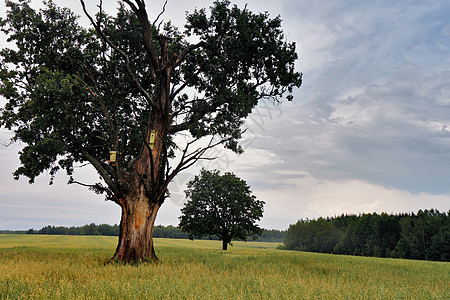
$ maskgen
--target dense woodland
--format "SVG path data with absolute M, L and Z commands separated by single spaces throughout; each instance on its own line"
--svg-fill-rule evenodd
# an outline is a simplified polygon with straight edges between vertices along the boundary
M 39 230 L 30 229 L 27 231 L 22 231 L 0 230 L 0 233 L 9 234 L 37 234 L 60 235 L 94 235 L 115 236 L 119 236 L 119 225 L 113 225 L 103 224 L 97 225 L 91 222 L 91 224 L 78 227 L 67 227 L 59 226 L 57 227 L 48 225 Z M 159 225 L 154 227 L 154 238 L 167 238 L 188 239 L 190 235 L 179 228 L 172 226 L 165 226 Z M 254 240 L 266 242 L 282 242 L 286 231 L 263 229 L 262 234 L 253 236 L 249 240 L 255 239 Z M 204 239 L 220 240 L 218 237 L 213 236 Z
M 431 209 L 408 214 L 389 215 L 385 213 L 380 214 L 344 215 L 332 218 L 312 220 L 301 220 L 290 226 L 284 239 L 284 249 L 296 250 L 325 253 L 329 253 L 364 256 L 399 258 L 444 261 L 450 261 L 450 212 L 442 213 L 437 210 Z

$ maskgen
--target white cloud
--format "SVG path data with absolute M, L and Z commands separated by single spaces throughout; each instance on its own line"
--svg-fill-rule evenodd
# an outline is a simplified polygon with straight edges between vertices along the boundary
M 350 214 L 381 212 L 391 213 L 416 212 L 420 209 L 427 209 L 434 208 L 445 211 L 449 208 L 450 195 L 431 195 L 426 193 L 414 194 L 407 191 L 386 188 L 382 186 L 355 179 L 351 180 L 323 180 L 308 175 L 302 178 L 291 179 L 289 183 L 296 183 L 282 190 L 264 190 L 256 192 L 257 198 L 266 201 L 264 217 L 261 223 L 262 227 L 284 229 L 301 218 L 314 218 Z

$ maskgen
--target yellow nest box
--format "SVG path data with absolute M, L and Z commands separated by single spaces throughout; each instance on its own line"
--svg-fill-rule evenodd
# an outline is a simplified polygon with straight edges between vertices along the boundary
M 108 152 L 110 153 L 110 162 L 116 162 L 117 158 L 117 151 L 112 151 Z
M 156 135 L 156 131 L 154 130 L 151 131 L 150 139 L 149 143 L 150 149 L 153 149 L 154 147 Z

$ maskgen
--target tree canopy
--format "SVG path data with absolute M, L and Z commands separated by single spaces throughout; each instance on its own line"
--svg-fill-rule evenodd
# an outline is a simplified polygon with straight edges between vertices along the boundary
M 230 1 L 216 1 L 209 16 L 204 8 L 187 15 L 186 31 L 180 32 L 168 23 L 161 28 L 152 27 L 150 32 L 142 32 L 141 7 L 131 6 L 134 11 L 120 5 L 116 18 L 101 13 L 93 20 L 95 29 L 84 29 L 77 23 L 78 19 L 69 9 L 57 7 L 52 1 L 45 1 L 46 7 L 39 11 L 33 10 L 25 0 L 17 2 L 5 1 L 9 10 L 6 19 L 1 21 L 2 29 L 8 36 L 8 42 L 14 42 L 17 49 L 1 49 L 1 93 L 8 101 L 1 114 L 1 125 L 15 132 L 14 140 L 24 142 L 25 146 L 20 155 L 21 165 L 15 173 L 15 177 L 26 176 L 32 181 L 46 169 L 52 174 L 62 168 L 72 175 L 74 163 L 89 161 L 98 169 L 108 188 L 116 186 L 116 177 L 121 177 L 139 155 L 144 145 L 145 130 L 156 109 L 164 109 L 158 99 L 157 78 L 163 63 L 171 64 L 171 86 L 166 107 L 168 136 L 187 129 L 195 139 L 210 135 L 218 136 L 232 150 L 241 151 L 236 141 L 241 137 L 243 120 L 262 98 L 279 101 L 284 93 L 288 91 L 288 99 L 292 99 L 292 89 L 301 84 L 301 74 L 295 71 L 294 63 L 297 58 L 295 43 L 287 43 L 280 28 L 281 18 L 270 19 L 268 13 L 256 14 L 230 6 Z M 118 169 L 108 165 L 109 150 L 117 150 L 122 153 Z M 167 49 L 162 49 L 158 42 L 167 37 L 171 41 Z M 163 51 L 167 51 L 169 61 L 163 62 L 156 58 Z M 195 35 L 199 43 L 189 44 L 186 39 Z M 169 150 L 176 150 L 176 145 L 167 141 Z
M 227 250 L 227 245 L 231 243 L 233 239 L 240 239 L 246 241 L 248 237 L 257 234 L 261 234 L 262 230 L 254 223 L 262 218 L 264 202 L 257 199 L 251 192 L 249 187 L 244 180 L 239 178 L 234 174 L 228 172 L 221 176 L 218 170 L 210 171 L 203 169 L 200 174 L 188 183 L 188 187 L 185 193 L 188 199 L 181 211 L 180 222 L 179 226 L 183 231 L 188 232 L 191 239 L 195 237 L 200 238 L 204 236 L 218 236 L 223 242 L 223 250 Z

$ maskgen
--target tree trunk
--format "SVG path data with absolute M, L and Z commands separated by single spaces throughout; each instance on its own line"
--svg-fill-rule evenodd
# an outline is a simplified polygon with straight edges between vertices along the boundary
M 227 250 L 228 242 L 228 241 L 224 239 L 222 242 L 222 250 L 226 251 Z
M 112 259 L 121 261 L 126 263 L 131 262 L 138 262 L 148 260 L 157 260 L 153 243 L 153 237 L 154 223 L 156 219 L 157 213 L 164 200 L 165 194 L 164 169 L 165 171 L 165 157 L 163 157 L 165 146 L 165 132 L 162 119 L 160 115 L 155 113 L 153 122 L 148 126 L 146 140 L 146 144 L 143 148 L 140 156 L 133 165 L 133 170 L 129 177 L 122 179 L 128 181 L 127 187 L 123 192 L 124 196 L 119 199 L 120 205 L 122 209 L 122 214 L 120 226 L 119 243 Z M 153 143 L 150 142 L 153 130 L 155 137 Z
M 172 69 L 166 66 L 168 62 L 167 38 L 161 36 L 160 40 L 161 54 L 161 65 L 165 65 L 164 69 L 159 71 L 157 89 L 158 108 L 153 108 L 151 120 L 148 125 L 143 148 L 141 154 L 134 164 L 132 173 L 129 179 L 129 189 L 125 192 L 125 196 L 119 200 L 122 210 L 119 239 L 119 243 L 112 259 L 127 262 L 138 262 L 149 259 L 157 260 L 153 243 L 153 236 L 154 224 L 158 211 L 164 200 L 167 187 L 165 172 L 167 161 L 167 139 L 170 81 Z
M 158 204 L 150 202 L 145 193 L 142 185 L 137 195 L 134 193 L 122 199 L 122 214 L 120 226 L 119 241 L 116 251 L 112 259 L 128 263 L 131 262 L 139 262 L 147 260 L 158 260 L 154 250 L 153 235 L 154 224 L 159 207 Z

